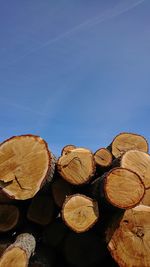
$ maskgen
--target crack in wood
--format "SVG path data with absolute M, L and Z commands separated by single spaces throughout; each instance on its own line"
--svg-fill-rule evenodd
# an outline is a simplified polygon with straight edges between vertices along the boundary
M 80 164 L 82 168 L 82 163 L 80 159 L 77 157 L 75 157 L 71 159 L 68 164 L 63 165 L 63 168 L 69 167 L 68 166 L 73 160 L 77 160 Z
M 31 189 L 27 188 L 22 187 L 22 186 L 19 181 L 17 177 L 15 175 L 15 180 L 19 186 L 21 190 L 29 190 Z

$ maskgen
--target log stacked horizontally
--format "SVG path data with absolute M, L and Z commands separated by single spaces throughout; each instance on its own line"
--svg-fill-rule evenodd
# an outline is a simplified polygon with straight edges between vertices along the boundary
M 90 149 L 71 144 L 65 145 L 60 153 L 60 157 L 56 158 L 53 154 L 45 140 L 38 136 L 29 134 L 11 137 L 0 144 L 0 267 L 53 267 L 57 266 L 74 267 L 118 266 L 123 267 L 150 267 L 150 258 L 149 254 L 150 242 L 150 156 L 148 152 L 148 142 L 142 135 L 131 133 L 122 133 L 117 135 L 107 147 L 98 147 L 93 153 Z

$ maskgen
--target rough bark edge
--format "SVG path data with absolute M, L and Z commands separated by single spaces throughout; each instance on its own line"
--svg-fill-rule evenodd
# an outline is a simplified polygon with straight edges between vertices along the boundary
M 143 135 L 130 132 L 122 132 L 120 133 L 115 136 L 110 144 L 111 145 L 108 145 L 107 149 L 112 153 L 112 146 L 113 143 L 118 136 L 125 134 L 131 134 L 135 136 L 139 136 L 143 138 L 145 141 L 147 145 L 147 154 L 149 150 L 149 145 L 147 140 Z M 113 154 L 111 155 L 113 155 L 114 158 L 115 156 Z
M 145 193 L 145 187 L 143 182 L 139 175 L 135 172 L 130 170 L 131 169 L 121 167 L 117 167 L 112 169 L 107 173 L 106 172 L 106 176 L 104 178 L 104 184 L 103 186 L 104 190 L 103 188 L 105 199 L 106 197 L 106 201 L 111 204 L 111 205 L 116 207 L 120 209 L 124 209 L 125 210 L 133 208 L 139 204 L 143 198 Z M 120 206 L 115 204 L 115 206 L 111 200 L 109 200 L 109 198 L 107 194 L 106 188 L 107 182 L 107 178 L 110 174 L 110 173 L 115 170 L 117 169 L 121 169 L 129 171 L 133 173 L 138 177 L 140 181 L 143 186 L 144 190 L 143 196 L 141 198 L 138 202 L 139 203 L 137 203 L 133 206 L 129 206 L 126 208 L 120 207 Z
M 98 149 L 97 149 L 94 154 L 94 159 L 97 166 L 103 168 L 107 168 L 111 166 L 113 161 L 113 156 L 111 152 L 108 148 L 103 147 Z M 104 149 L 109 153 L 111 157 L 111 161 L 110 162 L 107 166 L 105 165 L 101 165 L 97 164 L 95 158 L 95 154 L 100 150 L 101 150 Z
M 96 163 L 94 157 L 94 155 L 91 150 L 90 150 L 86 148 L 83 148 L 89 150 L 90 154 L 91 152 L 92 158 L 92 171 L 90 175 L 88 176 L 87 180 L 82 183 L 79 184 L 73 183 L 67 180 L 69 179 L 64 176 L 66 175 L 62 176 L 62 174 L 60 172 L 61 168 L 60 167 L 59 161 L 62 156 L 59 157 L 57 161 L 57 170 L 59 174 L 62 178 L 63 179 L 65 180 L 72 185 L 81 186 L 89 183 L 92 179 L 96 171 Z M 76 147 L 79 149 L 80 149 L 80 147 Z
M 7 253 L 7 252 L 15 247 L 15 248 L 19 247 L 20 249 L 24 251 L 27 257 L 27 260 L 26 267 L 28 267 L 30 257 L 34 254 L 36 243 L 35 239 L 32 234 L 26 233 L 18 235 L 14 243 L 7 247 L 5 251 L 2 254 L 1 258 L 6 255 L 4 254 Z M 22 238 L 26 235 L 27 237 L 27 241 Z M 31 248 L 30 250 L 30 246 L 31 244 Z
M 54 165 L 54 161 L 53 158 L 55 158 L 50 150 L 49 150 L 47 142 L 42 138 L 40 136 L 31 134 L 25 134 L 21 135 L 13 136 L 5 140 L 1 143 L 0 142 L 0 147 L 7 142 L 8 142 L 13 139 L 16 138 L 20 139 L 22 137 L 30 137 L 34 138 L 34 139 L 39 141 L 40 138 L 40 140 L 44 145 L 47 151 L 48 157 L 48 168 L 46 173 L 42 180 L 40 181 L 40 185 L 38 189 L 38 191 L 37 189 L 34 195 L 41 189 L 48 179 L 48 181 L 51 181 L 52 179 L 51 175 L 52 176 L 54 174 L 55 166 L 52 165 Z M 2 192 L 8 196 L 8 197 L 12 199 L 16 199 L 14 195 L 9 195 L 8 192 L 5 191 L 5 187 L 0 189 L 2 190 Z M 51 170 L 52 167 L 52 172 Z
M 95 225 L 99 218 L 99 209 L 98 204 L 96 200 L 86 196 L 86 195 L 81 194 L 77 193 L 72 195 L 66 197 L 66 198 L 63 204 L 61 211 L 61 216 L 64 223 L 68 228 L 69 226 L 69 229 L 71 229 L 76 233 L 80 233 L 78 234 L 82 233 L 81 234 L 88 231 L 90 229 Z M 93 204 L 96 204 L 96 210 L 98 214 L 98 215 L 95 221 L 85 230 L 83 232 L 76 230 L 67 223 L 64 217 L 64 208 L 67 202 L 73 197 L 76 196 L 74 197 L 78 196 L 83 197 L 89 200 L 93 200 L 91 201 L 95 203 Z

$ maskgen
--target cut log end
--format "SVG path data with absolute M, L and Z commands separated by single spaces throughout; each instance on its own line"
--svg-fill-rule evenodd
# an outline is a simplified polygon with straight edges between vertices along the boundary
M 97 202 L 92 199 L 85 196 L 85 195 L 76 194 L 66 198 L 65 202 L 62 209 L 62 216 L 65 223 L 74 231 L 78 233 L 84 232 L 88 230 L 95 224 L 99 217 L 99 213 L 98 206 Z
M 141 178 L 144 184 L 146 189 L 149 188 L 150 188 L 150 155 L 147 153 L 140 151 L 135 150 L 131 150 L 127 152 L 122 156 L 121 163 L 120 165 L 125 168 L 127 168 L 137 173 Z
M 57 165 L 59 174 L 67 181 L 72 184 L 77 185 L 83 184 L 88 182 L 91 179 L 95 172 L 95 164 L 94 157 L 91 151 L 87 149 L 83 148 L 77 148 L 70 151 L 70 152 L 60 157 Z
M 124 267 L 128 266 L 129 267 L 134 267 L 132 266 L 141 267 L 149 267 L 150 265 L 149 243 L 150 237 L 149 225 L 150 217 L 150 207 L 141 206 L 137 206 L 136 208 L 126 211 L 122 219 L 118 228 L 115 232 L 111 240 L 108 245 L 108 248 L 112 256 L 118 264 L 119 266 Z
M 115 168 L 110 171 L 106 176 L 105 181 L 104 190 L 107 200 L 113 205 L 119 208 L 126 209 L 128 209 L 136 206 L 140 202 L 144 195 L 145 191 L 144 185 L 142 181 L 138 175 L 132 171 L 129 170 L 124 168 Z
M 150 188 L 148 189 L 146 189 L 145 192 L 143 199 L 141 200 L 141 204 L 142 204 L 146 206 L 150 206 Z
M 103 148 L 99 149 L 95 152 L 94 157 L 96 164 L 101 167 L 109 167 L 112 163 L 112 156 L 111 152 L 107 149 L 106 148 Z
M 27 267 L 27 256 L 24 250 L 18 247 L 14 247 L 14 248 L 7 251 L 0 261 L 0 267 Z
M 136 149 L 140 151 L 147 152 L 148 152 L 148 143 L 146 139 L 142 136 L 137 134 L 131 133 L 122 133 L 118 135 L 114 138 L 114 139 L 111 145 L 110 144 L 112 154 L 117 158 L 119 157 L 125 152 L 131 149 Z
M 62 149 L 61 154 L 61 155 L 65 155 L 66 154 L 72 150 L 76 148 L 76 147 L 77 146 L 73 145 L 69 144 L 71 145 L 67 145 Z
M 8 231 L 12 229 L 17 225 L 19 218 L 19 210 L 16 206 L 12 205 L 2 204 L 4 205 L 0 205 L 0 233 L 3 233 Z
M 34 252 L 35 248 L 35 240 L 33 236 L 27 233 L 23 234 L 22 234 L 17 237 L 16 241 L 5 250 L 0 260 L 0 267 L 27 267 L 28 265 L 29 259 L 32 253 Z
M 11 198 L 19 199 L 23 200 L 25 199 L 32 198 L 39 190 L 49 175 L 50 171 L 53 166 L 50 153 L 47 145 L 45 141 L 41 138 L 37 136 L 31 135 L 23 135 L 21 136 L 16 136 L 9 139 L 0 144 L 0 185 L 5 193 Z

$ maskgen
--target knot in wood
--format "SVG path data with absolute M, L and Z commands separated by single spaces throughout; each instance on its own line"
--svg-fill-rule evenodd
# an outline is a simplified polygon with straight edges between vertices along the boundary
M 132 230 L 134 230 L 134 233 L 138 236 L 136 237 L 142 238 L 144 235 L 144 229 L 141 227 L 136 227 Z

